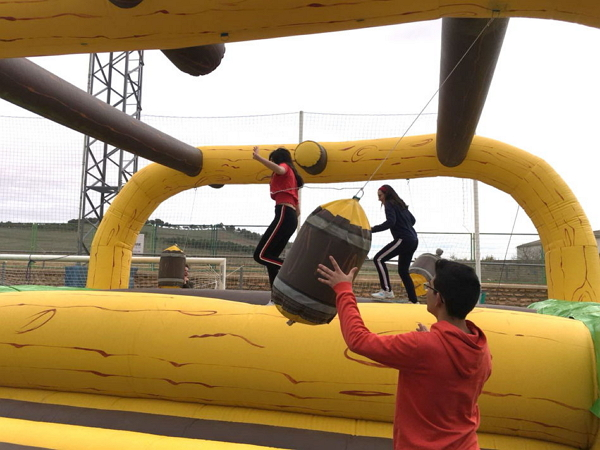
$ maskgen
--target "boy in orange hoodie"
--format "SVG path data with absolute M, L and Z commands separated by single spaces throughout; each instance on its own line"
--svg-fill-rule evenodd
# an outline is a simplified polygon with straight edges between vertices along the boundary
M 480 293 L 480 283 L 473 269 L 457 262 L 441 259 L 437 261 L 435 277 L 427 287 L 427 311 L 436 317 L 437 321 L 429 330 L 423 324 L 418 323 L 417 331 L 394 335 L 377 335 L 367 329 L 360 314 L 351 285 L 358 268 L 351 269 L 347 275 L 342 271 L 334 258 L 330 256 L 333 270 L 320 263 L 318 267 L 319 280 L 333 288 L 336 293 L 336 301 L 343 337 L 350 350 L 380 363 L 399 370 L 394 423 L 394 450 L 479 450 L 477 432 L 480 416 L 477 401 L 484 385 L 491 373 L 491 357 L 485 333 L 465 317 L 477 304 Z

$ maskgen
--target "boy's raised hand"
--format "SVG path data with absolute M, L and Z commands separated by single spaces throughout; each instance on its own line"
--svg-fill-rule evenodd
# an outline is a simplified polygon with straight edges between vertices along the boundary
M 419 322 L 418 323 L 418 327 L 417 325 L 416 331 L 423 332 L 429 332 L 429 331 L 428 327 L 423 324 Z
M 343 282 L 348 282 L 352 283 L 355 275 L 358 269 L 357 267 L 353 267 L 347 274 L 342 271 L 337 262 L 332 256 L 328 256 L 332 264 L 333 270 L 322 264 L 319 264 L 317 270 L 319 276 L 317 280 L 333 288 L 337 284 Z

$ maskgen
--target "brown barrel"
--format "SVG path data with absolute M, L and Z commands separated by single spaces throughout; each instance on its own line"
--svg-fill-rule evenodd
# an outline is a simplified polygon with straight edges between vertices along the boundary
M 440 259 L 443 252 L 443 249 L 437 249 L 435 255 L 428 253 L 424 253 L 419 256 L 412 264 L 409 269 L 409 273 L 421 274 L 425 277 L 427 281 L 431 281 L 435 276 L 435 266 L 436 262 Z
M 158 276 L 158 287 L 163 288 L 182 288 L 184 281 L 184 272 L 186 261 L 186 256 L 182 250 L 177 245 L 173 245 L 162 252 L 160 258 Z
M 443 250 L 438 248 L 435 255 L 430 253 L 423 253 L 413 262 L 409 269 L 409 273 L 413 281 L 415 287 L 415 291 L 418 296 L 421 296 L 427 294 L 423 283 L 430 282 L 435 276 L 435 267 L 436 261 L 440 259 L 443 252 Z
M 272 300 L 282 314 L 292 322 L 297 322 L 314 325 L 330 323 L 337 313 L 334 291 L 328 286 L 318 281 L 316 269 L 319 263 L 331 267 L 329 256 L 333 256 L 346 273 L 353 267 L 361 267 L 370 249 L 371 243 L 371 231 L 366 215 L 356 199 L 348 199 L 333 202 L 320 206 L 307 218 L 285 259 L 284 263 L 273 284 L 272 293 Z

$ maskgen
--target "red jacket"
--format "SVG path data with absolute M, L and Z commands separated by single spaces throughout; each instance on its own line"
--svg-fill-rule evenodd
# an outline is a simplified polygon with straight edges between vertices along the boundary
M 287 170 L 283 175 L 279 175 L 274 172 L 271 177 L 270 184 L 271 198 L 275 200 L 276 204 L 287 203 L 295 207 L 298 207 L 298 187 L 296 178 L 294 173 L 287 163 L 283 163 L 279 165 Z
M 466 325 L 474 333 L 470 335 L 444 320 L 432 325 L 430 332 L 411 332 L 393 335 L 377 335 L 367 330 L 360 315 L 350 283 L 339 283 L 334 289 L 337 295 L 337 307 L 343 336 L 350 350 L 380 363 L 399 370 L 394 423 L 394 450 L 479 450 L 476 432 L 480 418 L 477 401 L 484 384 L 491 374 L 491 357 L 484 332 L 469 320 Z

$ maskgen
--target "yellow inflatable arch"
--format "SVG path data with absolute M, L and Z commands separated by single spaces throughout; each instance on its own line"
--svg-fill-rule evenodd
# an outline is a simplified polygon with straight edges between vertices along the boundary
M 447 176 L 476 179 L 510 194 L 531 218 L 538 231 L 545 250 L 548 292 L 550 298 L 577 301 L 597 301 L 600 287 L 600 265 L 596 241 L 586 216 L 573 194 L 557 173 L 543 160 L 518 149 L 494 140 L 476 137 L 463 164 L 454 168 L 445 167 L 436 159 L 434 135 L 405 137 L 396 148 L 398 138 L 365 141 L 322 144 L 327 154 L 327 166 L 317 175 L 303 172 L 306 183 L 329 183 L 347 181 L 365 181 L 386 158 L 375 179 L 399 179 Z M 112 204 L 94 238 L 87 287 L 105 289 L 124 288 L 128 286 L 131 256 L 136 237 L 150 215 L 162 201 L 186 189 L 211 184 L 246 184 L 267 182 L 267 173 L 258 162 L 252 160 L 252 146 L 240 147 L 203 147 L 204 167 L 200 175 L 192 178 L 157 164 L 149 166 L 134 175 Z M 294 156 L 300 165 L 309 167 L 316 163 L 319 156 L 315 145 L 301 145 Z

